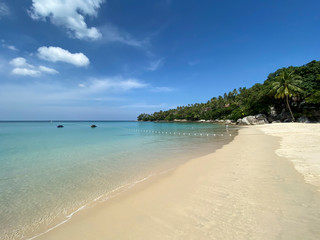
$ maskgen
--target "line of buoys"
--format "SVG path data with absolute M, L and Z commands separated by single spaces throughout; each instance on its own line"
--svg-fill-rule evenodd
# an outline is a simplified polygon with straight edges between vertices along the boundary
M 201 136 L 199 137 L 208 136 L 206 137 L 212 136 L 216 137 L 217 136 L 222 136 L 220 137 L 227 136 L 232 136 L 232 134 L 228 133 L 225 136 L 223 133 L 219 134 L 213 133 L 214 134 L 205 133 L 187 133 L 173 132 L 165 131 L 167 132 L 162 131 L 146 130 L 144 130 L 134 129 L 135 132 L 139 132 L 152 133 L 159 134 L 180 135 L 187 136 L 185 135 L 191 136 L 191 134 L 194 136 Z

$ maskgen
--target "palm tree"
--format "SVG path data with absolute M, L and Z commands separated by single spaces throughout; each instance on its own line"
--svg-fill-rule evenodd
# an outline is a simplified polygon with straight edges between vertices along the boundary
M 273 89 L 276 93 L 275 94 L 275 98 L 281 99 L 285 98 L 286 99 L 286 103 L 292 117 L 292 120 L 295 121 L 292 111 L 289 104 L 289 97 L 297 96 L 298 95 L 304 91 L 298 86 L 301 84 L 301 77 L 295 74 L 294 75 L 294 70 L 286 69 L 284 69 L 279 75 L 275 77 L 275 82 L 272 83 Z

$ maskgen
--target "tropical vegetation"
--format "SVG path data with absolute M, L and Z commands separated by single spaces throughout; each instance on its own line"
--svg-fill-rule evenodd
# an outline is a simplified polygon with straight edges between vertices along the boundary
M 302 84 L 301 78 L 302 77 L 295 74 L 293 69 L 284 69 L 279 75 L 275 77 L 275 82 L 272 83 L 273 88 L 272 91 L 275 91 L 275 98 L 281 99 L 284 98 L 286 99 L 286 103 L 291 115 L 292 121 L 295 121 L 295 119 L 290 106 L 289 101 L 289 97 L 295 97 L 299 95 L 299 93 L 303 93 L 303 90 L 298 86 Z
M 200 103 L 190 104 L 165 111 L 161 111 L 150 114 L 143 113 L 136 118 L 140 121 L 172 121 L 176 119 L 185 119 L 189 121 L 224 119 L 236 120 L 245 116 L 261 113 L 271 117 L 271 110 L 278 114 L 285 113 L 289 110 L 292 121 L 299 117 L 304 116 L 318 120 L 316 114 L 320 109 L 320 61 L 314 60 L 302 66 L 296 67 L 291 66 L 287 68 L 282 68 L 268 75 L 267 79 L 262 83 L 257 83 L 249 88 L 242 87 L 223 94 L 223 96 L 213 97 L 205 103 Z

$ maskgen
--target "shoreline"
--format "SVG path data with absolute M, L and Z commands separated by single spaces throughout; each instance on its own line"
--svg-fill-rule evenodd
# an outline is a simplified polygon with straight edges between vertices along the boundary
M 296 236 L 289 233 L 297 227 L 281 221 L 282 217 L 278 212 L 283 212 L 287 205 L 282 203 L 290 200 L 286 194 L 280 191 L 283 196 L 277 203 L 281 203 L 281 208 L 271 200 L 269 194 L 276 196 L 274 190 L 279 188 L 278 184 L 287 184 L 294 191 L 292 185 L 267 161 L 272 158 L 273 163 L 281 166 L 280 170 L 287 174 L 294 180 L 295 186 L 299 183 L 299 190 L 309 194 L 297 194 L 301 200 L 301 204 L 296 205 L 294 213 L 301 217 L 307 217 L 305 211 L 312 215 L 315 221 L 306 225 L 296 233 L 307 239 L 316 239 L 314 234 L 320 234 L 316 227 L 319 222 L 319 206 L 315 206 L 310 199 L 320 200 L 320 196 L 313 187 L 305 183 L 300 175 L 290 164 L 288 160 L 277 156 L 274 152 L 279 146 L 279 139 L 262 133 L 255 127 L 247 127 L 240 130 L 238 135 L 229 143 L 211 154 L 188 161 L 169 173 L 149 179 L 108 201 L 77 213 L 70 221 L 49 232 L 33 239 L 148 239 L 212 239 L 218 238 L 225 239 L 246 239 L 250 236 L 256 236 L 251 239 L 274 239 L 285 230 L 279 226 L 284 225 L 292 230 L 282 233 L 286 237 L 280 239 L 289 239 Z M 247 158 L 253 160 L 249 153 L 258 154 L 257 150 L 263 151 L 264 155 L 259 156 L 264 162 L 262 166 L 267 167 L 269 172 L 265 172 L 261 166 L 250 165 Z M 259 146 L 248 146 L 249 138 L 258 138 L 255 140 L 267 140 L 268 146 Z M 271 204 L 274 209 L 266 215 L 256 216 L 252 212 L 257 204 L 261 207 L 255 210 L 261 213 L 268 210 Z M 255 196 L 261 187 L 257 182 L 263 185 L 268 194 L 264 193 L 259 193 L 266 196 L 262 198 Z M 274 231 L 266 231 L 265 226 L 269 221 L 276 224 Z M 240 231 L 232 231 L 235 226 Z M 304 195 L 309 196 L 305 204 L 305 199 Z M 268 185 L 269 179 L 274 184 Z M 303 208 L 303 204 L 307 205 L 308 209 Z M 258 226 L 256 224 L 253 219 L 259 222 Z M 271 172 L 272 178 L 268 179 Z M 261 204 L 262 201 L 269 204 Z M 236 191 L 239 187 L 240 192 Z
M 104 181 L 92 181 L 94 186 L 100 185 L 100 187 L 108 190 L 85 199 L 85 201 L 79 201 L 83 195 L 76 194 L 76 192 L 64 191 L 69 193 L 65 199 L 63 195 L 56 197 L 58 204 L 56 205 L 58 210 L 62 209 L 63 211 L 51 211 L 51 215 L 43 215 L 38 218 L 32 218 L 38 213 L 44 212 L 49 213 L 51 205 L 41 208 L 44 210 L 35 209 L 27 214 L 25 214 L 26 219 L 36 220 L 18 224 L 18 222 L 21 218 L 16 221 L 10 221 L 14 224 L 9 225 L 9 221 L 4 221 L 8 225 L 3 225 L 0 234 L 5 239 L 35 239 L 35 237 L 58 227 L 69 221 L 76 213 L 88 207 L 99 204 L 110 197 L 114 191 L 121 192 L 126 191 L 131 185 L 135 185 L 145 178 L 149 178 L 152 175 L 156 175 L 160 174 L 164 171 L 170 170 L 179 166 L 185 162 L 198 157 L 211 153 L 233 139 L 236 134 L 237 130 L 227 129 L 213 126 L 208 128 L 213 129 L 210 134 L 202 134 L 208 127 L 190 126 L 192 138 L 182 135 L 188 135 L 185 131 L 190 129 L 180 127 L 183 131 L 176 132 L 176 137 L 172 131 L 172 137 L 170 136 L 171 132 L 162 132 L 160 139 L 166 139 L 171 142 L 165 145 L 173 148 L 167 150 L 162 146 L 163 151 L 152 150 L 141 155 L 141 159 L 146 159 L 139 162 L 146 162 L 151 167 L 141 174 L 136 174 L 134 178 L 129 178 L 134 172 L 121 171 L 127 180 L 117 185 Z M 141 125 L 139 129 L 133 129 L 132 132 L 142 132 L 137 134 L 150 139 L 159 137 L 151 137 L 158 133 L 154 131 L 148 131 L 148 126 Z M 28 203 L 37 203 L 36 198 L 35 201 L 24 202 L 22 206 L 29 207 Z M 152 166 L 151 163 L 153 158 L 156 160 Z M 178 142 L 182 148 L 176 148 Z M 68 189 L 66 185 L 59 189 Z M 134 159 L 134 155 L 130 155 L 129 157 Z M 153 152 L 159 152 L 160 154 L 153 154 Z M 44 188 L 49 190 L 51 186 Z M 112 186 L 112 188 L 106 188 L 106 186 Z M 8 220 L 14 219 L 9 216 Z M 70 204 L 68 203 L 81 203 L 79 204 Z M 193 144 L 188 144 L 188 142 L 193 142 Z M 90 171 L 85 170 L 85 172 L 90 173 Z M 51 198 L 53 203 L 55 198 Z M 223 138 L 221 133 L 226 136 Z M 2 220 L 6 218 L 5 214 Z M 15 198 L 18 199 L 25 199 L 23 198 Z M 36 190 L 38 188 L 32 187 Z M 117 191 L 118 188 L 121 190 Z

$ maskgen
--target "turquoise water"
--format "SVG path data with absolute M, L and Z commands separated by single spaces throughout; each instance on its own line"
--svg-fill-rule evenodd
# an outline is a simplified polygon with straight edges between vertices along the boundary
M 232 140 L 237 130 L 216 124 L 176 123 L 126 122 L 94 122 L 98 127 L 94 129 L 90 128 L 91 122 L 18 122 L 1 122 L 0 127 L 0 239 L 26 239 L 45 231 L 70 218 L 72 213 L 94 201 L 103 201 L 116 189 L 130 187 L 134 183 L 173 168 L 187 160 L 211 152 Z M 59 129 L 55 127 L 61 123 L 66 127 Z

